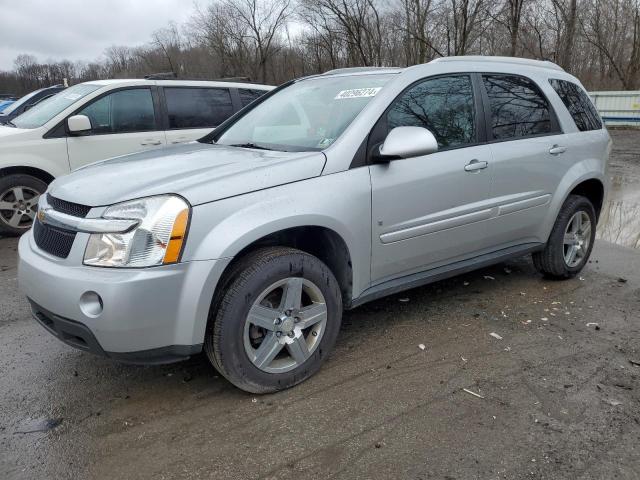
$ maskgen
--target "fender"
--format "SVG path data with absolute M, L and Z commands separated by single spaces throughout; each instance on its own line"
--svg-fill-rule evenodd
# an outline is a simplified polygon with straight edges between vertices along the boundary
M 365 167 L 276 187 L 193 207 L 191 224 L 194 228 L 189 234 L 183 258 L 187 261 L 232 258 L 245 248 L 265 236 L 294 227 L 314 226 L 323 227 L 333 231 L 343 239 L 351 255 L 353 278 L 353 295 L 356 296 L 367 287 L 370 280 L 371 225 L 371 189 L 368 169 Z
M 196 206 L 192 210 L 191 226 L 183 254 L 183 261 L 194 262 L 213 260 L 211 269 L 198 296 L 196 321 L 193 326 L 192 335 L 194 342 L 202 342 L 212 299 L 223 271 L 239 252 L 265 236 L 294 227 L 317 226 L 332 230 L 343 239 L 351 256 L 353 277 L 352 296 L 356 297 L 370 285 L 371 228 L 371 190 L 368 168 L 363 167 L 339 173 L 284 185 Z
M 560 210 L 567 198 L 577 185 L 585 181 L 595 179 L 602 183 L 604 190 L 604 197 L 606 200 L 609 186 L 609 182 L 608 178 L 603 170 L 603 161 L 593 158 L 588 158 L 575 164 L 565 173 L 551 199 L 548 211 L 548 215 L 538 231 L 540 239 L 546 243 Z
M 34 168 L 42 171 L 54 178 L 70 172 L 67 150 L 66 138 L 56 138 L 42 139 L 42 129 L 32 130 L 21 130 L 13 134 L 7 131 L 4 135 L 0 135 L 0 171 L 6 168 L 18 168 L 23 167 Z M 0 127 L 4 128 L 12 130 L 8 127 Z

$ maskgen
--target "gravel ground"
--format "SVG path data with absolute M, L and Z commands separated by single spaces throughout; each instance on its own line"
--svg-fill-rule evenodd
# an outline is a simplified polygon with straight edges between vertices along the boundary
M 535 273 L 528 257 L 383 299 L 346 313 L 336 350 L 319 374 L 295 389 L 259 398 L 239 391 L 220 378 L 201 356 L 179 364 L 149 367 L 126 366 L 74 350 L 53 338 L 31 319 L 26 302 L 16 289 L 16 239 L 0 240 L 0 479 L 82 478 L 343 479 L 606 479 L 637 479 L 640 468 L 640 259 L 639 251 L 600 240 L 582 277 L 564 283 L 545 280 Z M 640 201 L 640 132 L 614 132 L 614 154 L 611 170 L 614 187 L 607 210 L 624 211 L 602 219 L 599 236 L 628 246 L 640 230 L 626 225 L 637 220 Z M 624 225 L 623 234 L 609 234 Z

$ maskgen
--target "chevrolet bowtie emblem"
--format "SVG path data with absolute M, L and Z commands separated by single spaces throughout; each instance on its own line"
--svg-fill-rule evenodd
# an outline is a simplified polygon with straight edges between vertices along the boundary
M 37 217 L 40 222 L 44 222 L 46 215 L 45 211 L 44 209 L 40 209 L 38 212 Z

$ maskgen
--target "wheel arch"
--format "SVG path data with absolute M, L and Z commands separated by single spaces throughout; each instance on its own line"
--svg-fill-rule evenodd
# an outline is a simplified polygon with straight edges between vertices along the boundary
M 320 259 L 331 270 L 339 284 L 342 296 L 343 305 L 347 306 L 351 304 L 353 289 L 353 267 L 351 254 L 347 243 L 339 233 L 332 229 L 325 226 L 315 225 L 301 225 L 273 231 L 249 242 L 239 248 L 233 259 L 224 270 L 215 291 L 224 289 L 238 261 L 249 253 L 258 248 L 273 246 L 281 246 L 294 248 L 303 251 Z
M 568 195 L 580 195 L 586 197 L 591 202 L 594 207 L 596 215 L 596 221 L 598 220 L 601 212 L 604 200 L 605 190 L 603 182 L 596 178 L 590 178 L 580 182 L 570 191 Z
M 23 174 L 30 175 L 48 184 L 52 182 L 54 178 L 54 176 L 48 172 L 42 169 L 36 167 L 26 166 L 12 166 L 8 167 L 0 168 L 0 178 L 10 175 L 17 174 Z
M 593 158 L 586 159 L 575 164 L 565 173 L 556 189 L 551 201 L 546 219 L 541 225 L 537 235 L 541 242 L 546 242 L 550 234 L 562 207 L 570 195 L 575 194 L 582 195 L 588 198 L 593 204 L 596 211 L 596 219 L 598 219 L 606 197 L 608 188 L 608 180 L 605 173 L 602 160 Z

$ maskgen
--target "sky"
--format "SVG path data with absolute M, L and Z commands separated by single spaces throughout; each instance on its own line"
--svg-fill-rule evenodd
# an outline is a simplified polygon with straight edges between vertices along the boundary
M 0 0 L 0 70 L 13 70 L 13 61 L 18 54 L 25 53 L 33 55 L 40 61 L 68 59 L 74 61 L 81 60 L 90 61 L 100 57 L 106 48 L 115 45 L 137 46 L 149 42 L 152 32 L 167 25 L 171 21 L 181 24 L 189 18 L 196 8 L 193 0 Z M 195 0 L 202 4 L 206 0 Z

